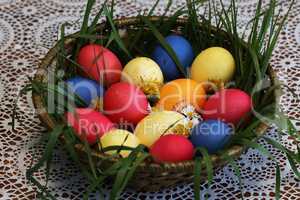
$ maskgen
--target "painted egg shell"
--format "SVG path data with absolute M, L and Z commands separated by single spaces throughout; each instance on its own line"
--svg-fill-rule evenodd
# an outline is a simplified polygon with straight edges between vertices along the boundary
M 177 35 L 171 35 L 165 38 L 166 43 L 168 43 L 175 53 L 176 54 L 178 59 L 182 65 L 185 69 L 187 72 L 187 68 L 189 68 L 192 63 L 194 58 L 194 54 L 193 49 L 191 45 L 184 37 Z M 152 55 L 153 60 L 159 65 L 163 73 L 165 79 L 168 81 L 176 79 L 182 77 L 182 75 L 176 66 L 176 65 L 172 58 L 167 52 L 161 45 L 158 45 L 155 49 Z
M 121 63 L 116 55 L 108 49 L 96 44 L 89 44 L 80 49 L 77 59 L 78 64 L 82 67 L 83 71 L 91 78 L 97 81 L 98 82 L 103 82 L 105 86 L 109 86 L 112 84 L 120 81 L 120 79 L 122 67 Z
M 127 82 L 132 83 L 137 86 L 141 88 L 146 95 L 151 95 L 159 94 L 159 90 L 163 83 L 164 82 L 163 75 L 160 68 L 152 59 L 144 57 L 137 57 L 139 58 L 132 59 L 124 68 L 122 72 L 121 80 Z
M 103 134 L 114 128 L 114 124 L 106 117 L 99 112 L 89 108 L 77 108 L 76 110 L 75 108 L 75 113 L 71 113 L 71 112 L 66 113 L 66 118 L 68 125 L 72 127 L 77 135 L 77 136 L 83 140 L 87 140 L 89 144 L 93 144 L 97 142 L 97 140 L 103 136 Z
M 223 149 L 226 144 L 229 140 L 233 132 L 233 129 L 227 124 L 219 120 L 208 120 L 202 122 L 193 128 L 190 138 L 191 142 L 193 143 L 194 147 L 203 147 L 207 149 L 209 153 L 215 153 L 220 150 Z
M 204 105 L 202 113 L 204 120 L 211 119 L 219 119 L 224 121 L 228 123 L 232 123 L 236 125 L 242 118 L 247 116 L 247 115 L 251 110 L 251 98 L 248 94 L 241 90 L 237 89 L 222 89 L 213 95 L 208 99 Z
M 157 105 L 159 107 L 162 109 L 167 110 L 172 110 L 176 104 L 177 104 L 182 101 L 184 101 L 187 103 L 191 104 L 198 109 L 202 108 L 203 105 L 205 101 L 206 96 L 205 91 L 202 85 L 202 84 L 196 82 L 196 81 L 189 79 L 177 79 L 166 84 L 161 88 L 160 93 L 160 100 Z
M 100 140 L 99 144 L 100 148 L 104 149 L 104 148 L 112 146 L 119 146 L 130 147 L 134 148 L 138 146 L 140 144 L 139 140 L 135 135 L 128 131 L 120 129 L 115 129 L 106 133 Z M 129 150 L 122 150 L 121 149 L 120 154 L 122 157 L 126 157 L 129 155 L 131 151 Z M 111 150 L 109 151 L 104 152 L 111 155 L 118 153 L 117 152 L 118 150 Z
M 76 95 L 82 100 L 84 101 L 84 102 L 87 106 L 96 105 L 97 101 L 101 100 L 103 96 L 104 92 L 104 88 L 98 83 L 96 81 L 84 78 L 77 76 L 78 77 L 71 78 L 67 80 L 66 81 L 66 82 L 68 86 L 68 90 Z
M 119 123 L 126 123 L 137 124 L 141 120 L 149 113 L 147 97 L 145 95 L 139 88 L 132 84 L 124 82 L 114 84 L 109 88 L 107 90 L 104 96 L 103 102 L 103 106 L 105 113 L 112 122 Z
M 194 148 L 192 143 L 185 137 L 180 135 L 175 135 L 169 134 L 171 135 L 166 135 L 161 137 L 152 145 L 150 149 L 150 153 L 156 162 L 162 163 L 163 162 L 173 162 L 173 163 L 185 161 L 194 159 L 193 158 L 194 152 Z
M 141 143 L 148 147 L 149 147 L 157 140 L 163 135 L 172 134 L 170 133 L 182 134 L 182 135 L 186 134 L 186 130 L 184 124 L 184 116 L 179 113 L 172 111 L 161 111 L 159 112 L 154 112 L 149 115 L 142 120 L 137 126 L 134 132 L 134 133 L 139 139 Z
M 198 82 L 203 82 L 210 81 L 218 84 L 227 82 L 231 79 L 234 74 L 235 70 L 235 62 L 233 57 L 229 51 L 223 48 L 219 47 L 212 47 L 203 51 L 197 56 L 192 65 L 191 70 L 191 77 L 192 79 L 197 81 Z

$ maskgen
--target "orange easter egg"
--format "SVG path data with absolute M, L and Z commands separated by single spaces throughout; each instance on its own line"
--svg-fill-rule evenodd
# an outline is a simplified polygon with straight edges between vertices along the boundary
M 179 102 L 184 101 L 192 105 L 198 110 L 202 108 L 205 101 L 206 95 L 205 91 L 202 84 L 190 79 L 177 79 L 166 84 L 161 88 L 160 93 L 160 100 L 157 105 L 160 109 L 168 110 L 172 110 Z

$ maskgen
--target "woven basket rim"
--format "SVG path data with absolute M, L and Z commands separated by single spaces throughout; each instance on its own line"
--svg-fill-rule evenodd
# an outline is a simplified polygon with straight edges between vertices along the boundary
M 153 163 L 141 163 L 138 168 L 138 170 L 143 171 L 166 173 L 173 172 L 181 172 L 190 171 L 194 169 L 194 160 L 189 160 L 191 161 L 187 161 L 176 163 L 164 163 L 160 164 L 152 162 Z M 58 47 L 58 41 L 48 52 L 45 56 L 41 61 L 34 77 L 34 81 L 43 81 L 47 75 L 47 70 L 55 58 Z M 41 122 L 45 124 L 49 129 L 53 129 L 55 126 L 55 121 L 53 121 L 47 112 L 42 102 L 42 99 L 40 95 L 34 92 L 32 94 L 33 103 Z M 123 26 L 136 25 L 141 19 L 137 17 L 127 17 L 129 18 L 114 19 L 116 25 L 120 27 Z M 245 146 L 235 145 L 228 149 L 228 155 L 235 157 L 239 157 L 245 149 Z M 222 160 L 220 156 L 216 155 L 211 155 L 212 162 L 214 166 L 216 165 L 221 166 L 227 162 Z M 261 123 L 256 130 L 257 137 L 262 136 L 266 131 L 268 127 L 265 123 Z M 99 159 L 106 157 L 106 156 L 96 151 L 92 151 L 92 155 Z M 65 42 L 65 46 L 70 45 L 75 40 L 70 37 L 66 37 Z M 177 26 L 182 25 L 186 23 L 186 19 L 180 17 L 177 21 Z M 79 152 L 84 152 L 84 146 L 79 144 L 74 146 Z M 152 21 L 158 21 L 161 17 L 155 16 L 148 18 Z M 274 79 L 275 77 L 275 72 L 269 67 L 271 78 Z M 104 24 L 98 24 L 97 27 L 98 30 L 102 28 Z M 110 161 L 115 162 L 117 158 L 115 158 Z M 165 19 L 169 19 L 166 16 Z M 78 32 L 71 35 L 77 34 Z

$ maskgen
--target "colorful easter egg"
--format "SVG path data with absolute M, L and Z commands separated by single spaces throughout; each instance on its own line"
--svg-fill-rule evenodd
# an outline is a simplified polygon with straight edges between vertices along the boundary
M 108 132 L 101 138 L 99 142 L 99 146 L 102 150 L 108 147 L 115 146 L 121 146 L 135 148 L 140 144 L 139 140 L 135 135 L 128 131 L 120 129 L 115 129 Z M 123 157 L 126 157 L 130 154 L 131 150 L 122 150 L 118 153 Z M 104 152 L 110 155 L 116 154 L 119 151 L 117 150 L 109 150 Z
M 230 81 L 230 80 L 234 74 L 235 70 L 235 61 L 233 57 L 229 51 L 223 48 L 219 47 L 212 47 L 203 51 L 197 56 L 192 65 L 191 70 L 191 77 L 192 79 L 197 81 L 198 82 L 203 82 L 210 81 L 219 85 L 226 82 Z
M 176 104 L 177 104 L 182 101 L 184 101 L 192 105 L 198 109 L 202 108 L 206 98 L 206 94 L 202 84 L 196 82 L 196 81 L 189 79 L 177 79 L 166 84 L 161 88 L 160 93 L 160 99 L 157 105 L 159 107 L 162 109 L 167 110 L 172 110 Z
M 172 48 L 181 64 L 184 68 L 187 73 L 188 69 L 192 63 L 194 58 L 194 54 L 193 49 L 191 45 L 183 36 L 177 35 L 171 35 L 167 37 L 166 36 L 165 40 L 168 45 Z M 183 76 L 177 67 L 171 56 L 168 53 L 161 45 L 158 45 L 155 49 L 152 55 L 153 60 L 159 65 L 163 73 L 164 77 L 167 81 L 173 80 L 179 78 Z
M 233 129 L 227 124 L 219 120 L 208 120 L 202 122 L 193 128 L 190 138 L 191 142 L 193 143 L 194 147 L 203 147 L 207 149 L 209 153 L 215 153 L 220 150 L 223 149 L 233 133 Z
M 151 146 L 150 151 L 150 153 L 156 162 L 161 163 L 166 162 L 170 162 L 174 163 L 186 161 L 194 159 L 193 158 L 194 152 L 194 148 L 192 143 L 185 137 L 180 135 L 175 135 L 171 134 L 169 135 L 162 136 Z
M 135 85 L 141 88 L 146 95 L 159 95 L 159 90 L 160 88 L 163 84 L 164 80 L 163 75 L 160 68 L 152 59 L 144 57 L 137 57 L 139 58 L 132 59 L 124 68 L 122 72 L 121 80 L 125 82 L 133 83 Z
M 132 84 L 124 82 L 114 84 L 109 88 L 108 88 L 104 96 L 103 102 L 103 106 L 105 114 L 107 115 L 110 120 L 116 123 L 126 123 L 137 124 L 141 120 L 149 113 L 147 97 L 145 95 L 139 88 Z
M 237 89 L 222 89 L 210 97 L 209 98 L 204 105 L 202 113 L 202 115 L 205 120 L 210 119 L 219 119 L 224 121 L 228 123 L 232 123 L 236 125 L 241 119 L 247 116 L 247 115 L 251 110 L 251 97 L 245 92 L 241 90 Z
M 68 112 L 66 114 L 66 118 L 68 125 L 72 127 L 77 135 L 77 136 L 83 140 L 87 140 L 88 143 L 92 145 L 92 144 L 96 143 L 98 139 L 102 137 L 105 133 L 112 129 L 114 129 L 114 124 L 106 117 L 99 112 L 96 111 L 90 108 L 77 108 L 74 113 Z
M 74 93 L 78 97 L 84 102 L 87 106 L 94 107 L 100 103 L 98 102 L 102 102 L 102 98 L 104 94 L 104 89 L 100 84 L 93 80 L 88 79 L 81 77 L 77 76 L 66 80 L 66 81 L 68 88 L 68 92 Z
M 112 52 L 108 49 L 100 45 L 96 44 L 88 44 L 80 49 L 77 59 L 77 62 L 82 68 L 89 78 L 96 80 L 98 82 L 102 83 L 106 86 L 110 86 L 112 84 L 120 81 L 122 65 L 117 56 Z
M 134 132 L 134 133 L 139 139 L 142 145 L 143 144 L 149 147 L 157 140 L 163 135 L 174 133 L 181 135 L 187 135 L 188 131 L 184 125 L 184 119 L 185 117 L 179 113 L 172 111 L 162 111 L 158 112 L 154 112 L 149 115 L 142 120 L 137 126 Z

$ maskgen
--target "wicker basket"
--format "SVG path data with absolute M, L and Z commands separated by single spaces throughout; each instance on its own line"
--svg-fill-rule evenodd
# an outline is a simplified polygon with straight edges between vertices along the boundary
M 175 186 L 180 183 L 191 182 L 193 178 L 194 161 L 187 161 L 173 164 L 159 164 L 151 162 L 152 163 L 146 162 L 141 164 L 138 168 L 130 182 L 129 186 L 133 185 L 135 190 L 142 191 L 157 191 L 163 188 Z M 58 47 L 57 45 L 50 50 L 41 62 L 35 76 L 35 81 L 46 82 L 47 78 L 48 69 L 52 67 L 55 60 Z M 37 93 L 33 93 L 33 101 L 40 119 L 47 127 L 51 129 L 54 127 L 55 123 L 50 117 L 43 104 L 41 96 Z M 140 22 L 138 18 L 127 18 L 116 20 L 116 25 L 120 28 L 124 28 L 135 25 Z M 236 157 L 239 157 L 245 149 L 243 146 L 232 146 L 229 150 L 229 155 Z M 216 155 L 212 155 L 212 160 L 215 170 L 222 167 L 227 163 Z M 98 165 L 103 165 L 103 162 L 99 162 L 105 156 L 99 152 L 93 151 L 93 156 L 97 167 L 101 167 Z M 65 39 L 65 45 L 67 52 L 70 52 L 73 46 L 75 40 L 70 37 Z M 77 152 L 81 155 L 82 162 L 86 162 L 86 157 L 82 145 L 76 145 Z M 265 133 L 267 126 L 262 123 L 257 129 L 257 135 L 258 137 Z M 177 19 L 177 26 L 179 27 L 184 25 L 186 21 L 183 19 Z M 109 160 L 104 163 L 104 165 L 109 166 L 115 160 Z M 100 24 L 97 28 L 98 30 L 103 29 L 104 25 Z M 150 21 L 156 21 L 160 18 L 152 17 Z M 202 177 L 203 181 L 206 177 L 203 173 Z

